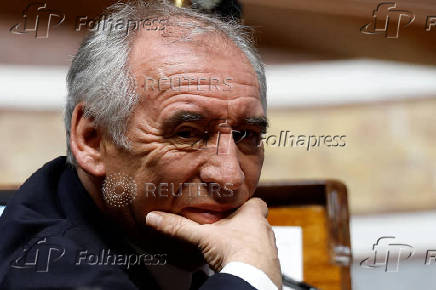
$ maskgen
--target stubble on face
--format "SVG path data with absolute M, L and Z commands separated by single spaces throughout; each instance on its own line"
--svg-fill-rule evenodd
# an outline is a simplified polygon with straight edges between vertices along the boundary
M 178 41 L 145 31 L 140 31 L 132 46 L 129 59 L 130 72 L 134 75 L 140 100 L 129 120 L 127 134 L 131 146 L 129 151 L 122 150 L 112 147 L 107 150 L 107 164 L 108 172 L 121 171 L 135 180 L 137 187 L 137 196 L 130 206 L 124 210 L 130 215 L 129 223 L 137 227 L 145 226 L 145 214 L 153 210 L 161 210 L 182 215 L 200 223 L 209 223 L 225 217 L 227 213 L 240 206 L 251 197 L 258 182 L 263 161 L 263 148 L 248 153 L 232 142 L 232 135 L 221 133 L 221 149 L 225 154 L 217 154 L 216 144 L 209 144 L 210 148 L 203 150 L 182 149 L 173 141 L 183 139 L 180 130 L 190 130 L 202 132 L 217 120 L 213 128 L 215 136 L 219 125 L 224 123 L 233 129 L 238 130 L 248 128 L 259 131 L 263 125 L 247 125 L 246 119 L 263 119 L 265 114 L 261 105 L 258 82 L 254 70 L 245 56 L 234 44 L 218 35 L 209 35 L 197 36 L 192 42 Z M 234 197 L 221 200 L 202 192 L 202 196 L 187 198 L 187 193 L 177 197 L 171 196 L 156 197 L 146 193 L 146 186 L 149 182 L 158 185 L 164 183 L 171 184 L 202 183 L 233 184 Z M 176 90 L 169 87 L 163 90 L 152 90 L 145 88 L 145 78 L 166 78 L 179 77 L 200 79 L 200 88 L 205 88 L 209 86 L 209 90 L 189 90 L 183 84 Z M 211 77 L 219 79 L 231 79 L 231 89 L 221 84 L 210 89 L 210 84 L 204 83 L 205 79 L 210 81 Z

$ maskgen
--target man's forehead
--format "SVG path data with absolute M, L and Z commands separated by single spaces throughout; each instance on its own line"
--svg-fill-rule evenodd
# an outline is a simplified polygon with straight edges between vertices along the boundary
M 191 37 L 188 39 L 171 37 L 167 38 L 162 31 L 149 31 L 141 29 L 132 45 L 129 58 L 129 66 L 136 79 L 142 80 L 145 75 L 157 78 L 162 77 L 169 76 L 176 73 L 202 72 L 227 73 L 232 70 L 235 78 L 240 76 L 244 82 L 252 82 L 257 85 L 257 79 L 253 68 L 243 52 L 233 43 L 229 40 L 215 33 L 205 33 Z
M 162 33 L 149 31 L 140 31 L 132 47 L 129 62 L 131 71 L 134 75 L 137 85 L 137 93 L 143 97 L 142 104 L 146 107 L 151 107 L 155 108 L 149 117 L 156 122 L 161 122 L 175 112 L 182 110 L 194 110 L 212 118 L 226 118 L 236 120 L 242 118 L 249 117 L 250 111 L 257 116 L 263 116 L 260 98 L 258 80 L 253 68 L 243 52 L 234 44 L 229 41 L 224 42 L 217 37 L 209 33 L 198 35 L 193 39 L 188 41 L 180 40 L 169 40 Z M 186 85 L 186 78 L 192 79 L 191 91 L 173 90 L 171 86 Z M 195 88 L 198 83 L 202 85 L 201 90 Z M 160 90 L 161 83 L 165 89 Z M 222 87 L 216 89 L 217 85 Z

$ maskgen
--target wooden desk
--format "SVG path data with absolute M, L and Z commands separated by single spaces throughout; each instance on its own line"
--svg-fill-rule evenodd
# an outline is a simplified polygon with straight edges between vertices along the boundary
M 352 259 L 350 247 L 349 220 L 346 186 L 340 182 L 331 180 L 321 181 L 303 181 L 263 184 L 258 186 L 255 195 L 260 197 L 268 203 L 269 209 L 268 219 L 271 224 L 277 226 L 302 226 L 303 238 L 303 279 L 311 285 L 324 290 L 347 290 L 351 288 L 350 266 Z

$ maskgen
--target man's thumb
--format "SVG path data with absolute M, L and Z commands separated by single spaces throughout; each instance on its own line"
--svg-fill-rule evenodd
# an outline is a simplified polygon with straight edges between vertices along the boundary
M 191 220 L 175 214 L 156 211 L 152 211 L 146 215 L 146 224 L 163 233 L 175 237 L 180 238 L 189 242 L 197 245 L 201 239 L 200 235 L 201 231 L 201 226 L 197 223 Z

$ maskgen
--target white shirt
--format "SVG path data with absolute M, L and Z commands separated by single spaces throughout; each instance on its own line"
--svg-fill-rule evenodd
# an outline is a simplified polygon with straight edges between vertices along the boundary
M 259 290 L 277 290 L 278 288 L 269 278 L 263 271 L 249 264 L 244 263 L 240 262 L 229 262 L 219 273 L 227 273 L 241 278 L 250 284 L 250 285 Z

